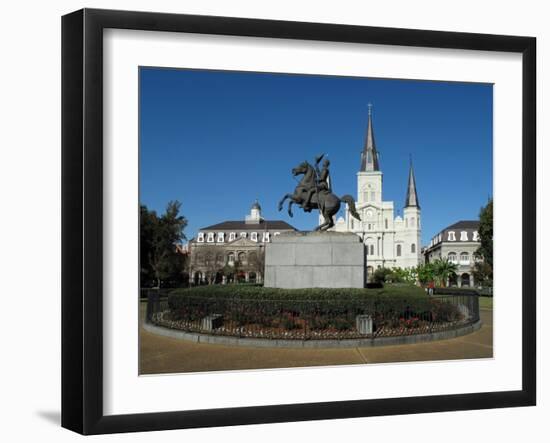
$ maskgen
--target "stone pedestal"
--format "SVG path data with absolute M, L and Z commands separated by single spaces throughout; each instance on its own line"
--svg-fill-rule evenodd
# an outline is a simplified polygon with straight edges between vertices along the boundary
M 207 331 L 211 331 L 222 326 L 223 324 L 223 316 L 219 314 L 212 314 L 203 318 L 201 322 L 201 329 Z
M 349 233 L 327 232 L 290 232 L 274 236 L 271 242 L 266 247 L 264 286 L 278 288 L 365 288 L 365 253 L 364 246 L 357 234 Z
M 372 334 L 373 332 L 373 320 L 371 316 L 369 315 L 357 315 L 356 318 L 356 328 L 359 333 L 365 335 Z

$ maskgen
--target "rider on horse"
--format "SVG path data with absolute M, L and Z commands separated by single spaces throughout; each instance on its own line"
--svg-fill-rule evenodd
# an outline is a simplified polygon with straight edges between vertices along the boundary
M 330 162 L 327 158 L 323 163 L 323 169 L 319 171 L 319 163 L 323 158 L 325 154 L 323 154 L 315 158 L 315 167 L 317 175 L 316 185 L 309 190 L 308 193 L 301 206 L 304 209 L 309 212 L 311 209 L 310 205 L 313 194 L 317 193 L 317 198 L 318 204 L 321 210 L 321 200 L 319 197 L 321 193 L 329 193 L 332 191 L 331 182 L 330 172 L 329 171 Z
M 339 197 L 332 192 L 332 185 L 329 170 L 329 163 L 328 159 L 324 160 L 322 171 L 317 167 L 324 156 L 324 154 L 315 159 L 315 168 L 306 160 L 291 170 L 294 177 L 300 175 L 304 176 L 295 188 L 293 193 L 288 193 L 283 196 L 278 205 L 278 211 L 282 210 L 284 202 L 289 198 L 288 209 L 289 216 L 293 216 L 291 208 L 293 204 L 300 204 L 304 211 L 309 212 L 314 209 L 318 209 L 324 220 L 315 230 L 323 231 L 334 227 L 334 217 L 340 209 L 342 203 L 347 204 L 351 215 L 358 220 L 362 220 L 356 210 L 355 202 L 352 196 L 347 194 Z M 313 199 L 313 194 L 317 194 L 317 200 Z

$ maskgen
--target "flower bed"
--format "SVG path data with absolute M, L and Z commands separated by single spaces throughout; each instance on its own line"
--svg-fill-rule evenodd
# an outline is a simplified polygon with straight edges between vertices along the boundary
M 453 304 L 452 296 L 441 299 L 425 296 L 423 291 L 406 295 L 407 288 L 400 287 L 398 291 L 335 289 L 277 290 L 251 286 L 243 287 L 229 286 L 207 287 L 175 291 L 161 309 L 153 315 L 151 320 L 154 324 L 179 330 L 216 335 L 278 339 L 314 340 L 319 339 L 343 339 L 420 334 L 454 328 L 468 323 L 471 319 L 463 313 L 468 311 L 464 306 Z M 356 324 L 357 317 L 366 315 L 372 319 L 372 332 L 360 333 Z M 216 327 L 205 326 L 204 319 L 213 315 L 220 319 Z
M 253 338 L 298 340 L 335 340 L 402 336 L 437 332 L 455 328 L 469 323 L 464 318 L 451 322 L 440 323 L 418 322 L 414 323 L 404 320 L 395 326 L 383 326 L 378 328 L 371 334 L 360 334 L 354 327 L 344 330 L 328 327 L 324 329 L 310 329 L 300 326 L 296 328 L 274 327 L 268 327 L 256 324 L 250 324 L 239 326 L 229 321 L 225 321 L 221 327 L 210 330 L 203 329 L 200 323 L 181 319 L 174 319 L 169 310 L 153 314 L 152 322 L 156 325 L 187 332 L 200 333 L 206 333 L 211 335 Z

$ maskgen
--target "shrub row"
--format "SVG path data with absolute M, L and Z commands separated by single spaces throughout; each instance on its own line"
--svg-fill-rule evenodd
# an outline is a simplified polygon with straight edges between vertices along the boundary
M 425 321 L 455 321 L 460 315 L 457 308 L 450 303 L 438 302 L 425 296 L 423 290 L 411 291 L 411 287 L 387 288 L 376 290 L 352 289 L 310 289 L 288 290 L 233 285 L 217 286 L 208 286 L 174 291 L 168 298 L 169 307 L 174 319 L 197 321 L 209 314 L 222 314 L 227 320 L 235 322 L 240 325 L 255 324 L 270 327 L 276 325 L 293 325 L 298 318 L 311 328 L 318 329 L 329 326 L 339 329 L 353 326 L 357 315 L 370 314 L 378 327 L 405 319 L 421 319 Z
M 357 298 L 366 299 L 378 296 L 386 296 L 426 298 L 425 290 L 414 285 L 385 285 L 384 287 L 363 289 L 347 288 L 318 288 L 290 289 L 268 288 L 258 285 L 250 285 L 230 284 L 228 285 L 215 285 L 201 286 L 189 288 L 180 288 L 172 291 L 170 295 L 193 296 L 208 298 L 252 299 L 273 300 L 319 300 L 328 299 L 332 300 L 343 299 L 347 301 L 351 298 Z

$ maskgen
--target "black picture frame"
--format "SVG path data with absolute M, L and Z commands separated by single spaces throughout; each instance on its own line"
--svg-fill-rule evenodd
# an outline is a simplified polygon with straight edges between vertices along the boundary
M 83 9 L 62 17 L 62 426 L 83 434 L 95 434 L 343 418 L 525 406 L 536 405 L 536 82 L 536 38 L 525 37 L 416 30 L 207 16 Z M 522 111 L 523 254 L 522 271 L 522 390 L 513 391 L 330 402 L 165 412 L 107 416 L 103 412 L 102 268 L 103 264 L 103 146 L 103 30 L 109 28 L 326 41 L 522 53 L 523 84 Z

